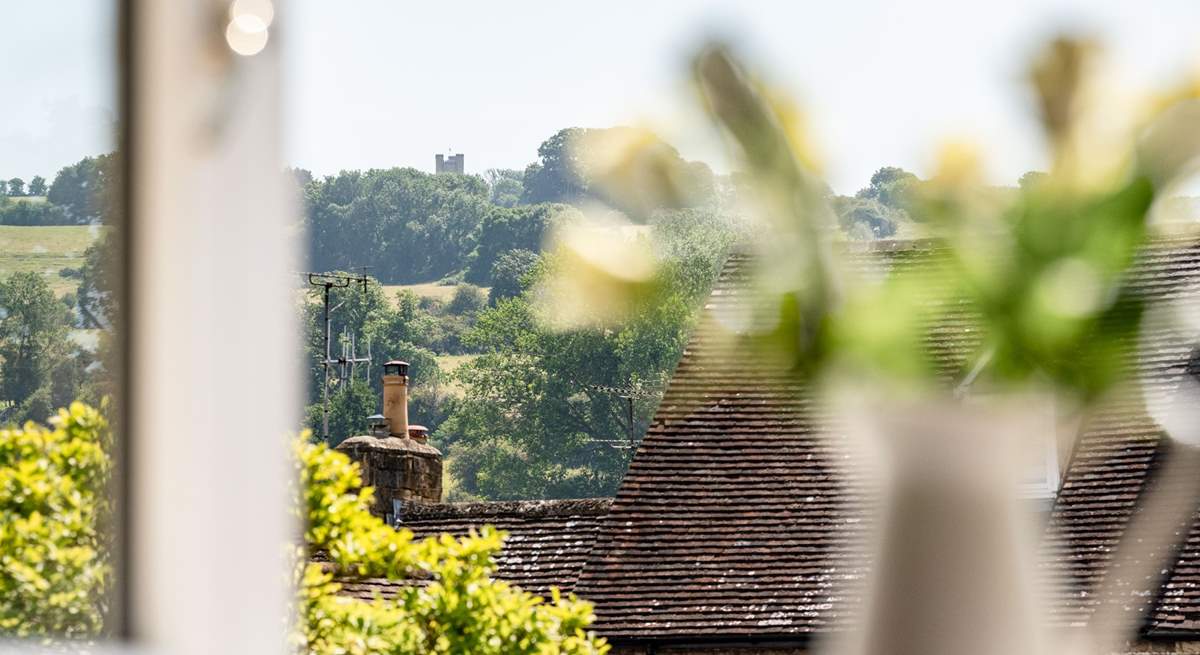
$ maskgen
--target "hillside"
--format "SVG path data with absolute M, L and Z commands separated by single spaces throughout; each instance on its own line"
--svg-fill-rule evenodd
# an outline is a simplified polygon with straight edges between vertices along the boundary
M 77 280 L 63 277 L 59 273 L 65 268 L 80 268 L 84 262 L 84 252 L 102 233 L 104 228 L 97 226 L 0 226 L 0 278 L 16 272 L 34 271 L 43 275 L 55 293 L 59 295 L 74 291 L 78 284 Z

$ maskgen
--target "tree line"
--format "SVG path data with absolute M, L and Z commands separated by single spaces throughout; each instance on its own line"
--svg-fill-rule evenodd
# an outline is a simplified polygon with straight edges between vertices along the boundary
M 27 189 L 25 181 L 22 178 L 16 177 L 6 180 L 0 179 L 0 195 L 11 197 L 44 196 L 47 191 L 47 184 L 45 178 L 41 176 L 36 175 L 31 178 Z
M 111 180 L 117 172 L 115 154 L 103 154 L 95 157 L 85 157 L 77 163 L 61 168 L 49 184 L 40 176 L 34 176 L 27 186 L 20 177 L 0 181 L 0 225 L 84 225 L 101 223 L 113 197 Z
M 569 127 L 548 138 L 538 149 L 538 159 L 523 170 L 492 169 L 483 176 L 427 173 L 409 168 L 344 172 L 316 180 L 304 170 L 295 175 L 302 182 L 309 261 L 316 270 L 349 270 L 366 265 L 374 276 L 388 284 L 407 283 L 444 279 L 492 287 L 494 270 L 503 255 L 512 251 L 537 252 L 554 222 L 578 214 L 575 207 L 603 195 L 580 170 L 580 159 L 585 157 L 574 144 L 587 142 L 586 137 L 604 136 L 631 128 L 582 129 Z M 661 143 L 664 152 L 692 174 L 688 181 L 690 207 L 708 206 L 713 200 L 714 176 L 704 163 L 684 162 L 671 146 Z M 504 265 L 511 269 L 514 264 L 511 257 Z

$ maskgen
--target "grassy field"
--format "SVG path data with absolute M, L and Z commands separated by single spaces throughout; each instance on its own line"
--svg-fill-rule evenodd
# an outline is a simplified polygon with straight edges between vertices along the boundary
M 422 297 L 426 297 L 448 302 L 453 295 L 456 288 L 454 285 L 440 285 L 435 282 L 404 285 L 385 285 L 383 289 L 388 298 L 394 298 L 398 291 L 405 290 L 411 291 L 417 295 Z
M 85 249 L 101 235 L 102 228 L 95 226 L 0 226 L 0 278 L 16 272 L 32 271 L 43 275 L 55 293 L 61 295 L 75 290 L 78 281 L 61 277 L 58 273 L 65 268 L 78 268 L 83 265 Z
M 9 197 L 9 200 L 15 202 L 24 202 L 32 204 L 41 204 L 46 202 L 47 198 L 44 196 L 20 196 L 16 197 Z
M 442 373 L 448 375 L 455 371 L 464 364 L 470 362 L 479 356 L 475 354 L 465 354 L 463 355 L 438 355 L 436 358 L 438 366 Z M 447 389 L 453 394 L 459 394 L 463 391 L 460 383 L 456 381 L 452 381 L 447 384 Z
M 453 285 L 441 285 L 435 282 L 422 283 L 405 285 L 386 285 L 382 288 L 389 299 L 394 299 L 400 290 L 408 290 L 421 297 L 425 297 L 447 302 L 452 298 L 457 287 Z M 482 287 L 483 293 L 488 294 L 489 287 Z

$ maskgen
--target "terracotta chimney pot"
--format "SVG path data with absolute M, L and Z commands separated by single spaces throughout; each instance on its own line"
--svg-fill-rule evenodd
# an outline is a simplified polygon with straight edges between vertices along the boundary
M 383 387 L 383 414 L 388 420 L 391 436 L 406 437 L 409 432 L 407 405 L 407 384 L 409 363 L 398 360 L 393 360 L 384 364 Z

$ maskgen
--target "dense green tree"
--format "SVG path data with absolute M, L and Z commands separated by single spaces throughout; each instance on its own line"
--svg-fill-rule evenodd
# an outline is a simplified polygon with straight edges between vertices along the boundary
M 523 282 L 539 261 L 539 254 L 527 249 L 513 249 L 502 253 L 496 260 L 492 268 L 491 275 L 492 285 L 489 292 L 489 304 L 495 304 L 500 300 L 520 295 L 525 287 Z
M 346 269 L 368 266 L 376 277 L 395 283 L 428 281 L 462 271 L 475 247 L 479 226 L 492 211 L 509 211 L 494 205 L 488 199 L 488 189 L 482 178 L 462 175 L 432 175 L 409 168 L 340 173 L 308 184 L 305 193 L 306 219 L 309 237 L 311 264 L 319 270 Z
M 0 199 L 6 199 L 7 195 L 7 180 L 0 180 Z
M 28 189 L 29 194 L 33 196 L 42 196 L 46 195 L 47 189 L 47 184 L 44 177 L 35 175 L 30 181 Z
M 587 192 L 586 182 L 579 177 L 580 163 L 578 157 L 572 146 L 574 140 L 583 132 L 583 128 L 566 128 L 556 133 L 541 144 L 538 149 L 538 160 L 527 167 L 523 174 L 523 194 L 522 201 L 529 204 L 543 202 L 575 202 L 586 196 Z
M 540 326 L 526 297 L 505 299 L 484 313 L 470 336 L 470 344 L 484 353 L 461 369 L 467 392 L 460 406 L 438 433 L 438 440 L 451 446 L 452 471 L 465 491 L 496 499 L 573 497 L 612 494 L 623 472 L 628 452 L 614 449 L 632 435 L 639 439 L 653 410 L 653 400 L 637 400 L 633 425 L 629 425 L 623 400 L 606 388 L 636 385 L 656 387 L 664 382 L 666 374 L 683 345 L 692 308 L 677 298 L 665 299 L 620 330 L 583 329 L 559 333 Z
M 491 285 L 490 275 L 497 258 L 501 253 L 518 248 L 535 252 L 540 251 L 548 231 L 558 223 L 582 218 L 578 211 L 569 206 L 560 204 L 539 204 L 499 210 L 489 213 L 480 226 L 475 250 L 470 258 L 465 279 L 480 285 Z
M 15 177 L 8 180 L 7 185 L 8 195 L 14 197 L 25 196 L 25 182 L 21 178 Z
M 107 328 L 111 327 L 115 309 L 115 296 L 113 292 L 115 283 L 113 267 L 118 263 L 115 257 L 116 238 L 113 232 L 107 231 L 103 236 L 92 243 L 84 253 L 84 264 L 79 270 L 79 286 L 75 295 L 77 308 L 84 328 Z
M 329 407 L 329 445 L 334 446 L 349 437 L 366 433 L 366 418 L 381 411 L 380 398 L 366 381 L 359 379 L 349 381 L 331 393 Z M 307 406 L 305 416 L 305 423 L 316 435 L 320 435 L 323 425 L 322 403 L 318 402 Z
M 457 285 L 455 292 L 447 306 L 447 310 L 453 314 L 466 315 L 473 315 L 487 305 L 487 296 L 478 286 L 467 284 Z
M 96 223 L 102 220 L 109 206 L 114 185 L 113 177 L 117 172 L 117 163 L 114 154 L 106 154 L 95 157 L 86 157 L 75 164 L 63 168 L 58 173 L 48 189 L 47 196 L 48 201 L 61 208 L 71 220 L 78 224 Z
M 513 207 L 520 203 L 523 193 L 523 171 L 514 169 L 494 169 L 486 171 L 484 178 L 488 185 L 490 192 L 491 203 L 504 207 Z
M 286 169 L 286 173 L 290 176 L 295 184 L 302 190 L 315 179 L 311 171 L 303 168 L 295 167 L 290 167 Z
M 48 203 L 38 203 L 26 201 L 10 201 L 5 197 L 4 202 L 0 202 L 0 225 L 33 226 L 62 225 L 71 225 L 75 223 L 61 207 Z
M 579 216 L 575 208 L 542 203 L 606 199 L 616 203 L 640 221 L 657 209 L 704 205 L 714 200 L 716 181 L 705 164 L 684 161 L 674 149 L 649 133 L 631 128 L 587 130 L 573 128 L 558 132 L 539 147 L 539 161 L 523 172 L 504 169 L 491 169 L 484 177 L 461 175 L 433 175 L 412 169 L 349 171 L 310 181 L 306 170 L 290 171 L 304 187 L 305 221 L 311 266 L 319 270 L 352 270 L 365 266 L 377 277 L 391 284 L 464 279 L 476 285 L 490 285 L 490 273 L 499 253 L 515 249 L 540 250 L 547 230 L 568 215 Z M 607 175 L 644 174 L 650 178 L 670 180 L 671 197 L 611 198 L 605 190 L 611 188 Z M 608 140 L 638 144 L 637 154 L 626 165 L 619 162 L 594 180 L 583 180 L 578 172 Z
M 686 215 L 660 218 L 664 243 L 660 245 L 659 291 L 644 299 L 624 324 L 602 328 L 552 329 L 540 320 L 531 293 L 499 300 L 494 307 L 482 312 L 467 338 L 469 347 L 481 354 L 457 373 L 466 391 L 452 414 L 435 434 L 438 445 L 447 449 L 455 487 L 467 494 L 499 499 L 574 497 L 610 494 L 616 489 L 630 452 L 621 448 L 631 436 L 639 440 L 653 414 L 657 392 L 665 382 L 681 352 L 700 301 L 704 296 L 733 237 L 729 227 L 714 224 L 712 216 Z M 528 275 L 532 282 L 558 274 L 558 259 L 552 255 Z M 635 399 L 633 423 L 629 422 L 627 403 L 613 389 L 629 387 L 645 391 Z
M 53 387 L 53 375 L 63 364 L 71 359 L 72 348 L 68 339 L 68 331 L 72 320 L 69 308 L 55 297 L 45 280 L 35 272 L 15 273 L 0 283 L 0 399 L 21 404 L 41 391 L 41 402 L 30 411 L 46 411 L 37 419 L 45 419 L 54 400 L 64 400 L 50 397 Z

